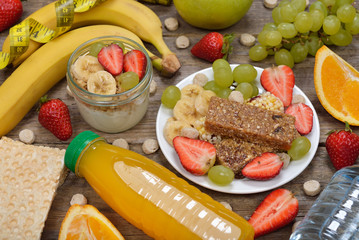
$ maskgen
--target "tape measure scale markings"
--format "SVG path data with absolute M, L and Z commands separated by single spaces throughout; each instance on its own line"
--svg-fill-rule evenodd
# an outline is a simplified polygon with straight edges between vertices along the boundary
M 27 19 L 9 29 L 10 47 L 10 53 L 4 52 L 0 52 L 0 69 L 4 68 L 8 65 L 15 59 L 24 53 L 27 49 L 29 45 L 30 39 L 37 42 L 42 43 L 46 43 L 50 41 L 60 35 L 66 32 L 70 29 L 72 25 L 75 12 L 84 12 L 107 0 L 58 0 L 55 4 L 56 17 L 57 21 L 55 30 L 50 29 L 40 23 L 32 18 Z

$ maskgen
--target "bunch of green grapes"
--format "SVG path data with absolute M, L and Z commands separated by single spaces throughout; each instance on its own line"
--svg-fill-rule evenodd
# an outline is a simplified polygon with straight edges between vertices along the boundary
M 223 98 L 227 98 L 233 90 L 239 91 L 243 94 L 244 100 L 258 95 L 259 90 L 255 82 L 257 75 L 257 71 L 252 65 L 248 64 L 243 64 L 239 65 L 232 70 L 229 64 L 226 60 L 222 59 L 218 59 L 213 63 L 212 67 L 214 75 L 214 80 L 207 82 L 203 89 L 210 90 L 215 92 L 217 96 Z
M 286 65 L 292 68 L 294 64 L 304 61 L 308 55 L 314 56 L 319 48 L 324 45 L 346 46 L 350 44 L 354 35 L 359 34 L 359 14 L 356 9 L 352 4 L 355 0 L 319 0 L 312 3 L 306 11 L 306 0 L 282 0 L 277 7 L 273 8 L 272 15 L 273 22 L 267 23 L 259 34 L 257 38 L 259 44 L 252 47 L 249 51 L 249 57 L 254 61 L 260 61 L 264 59 L 269 55 L 274 55 L 276 65 Z

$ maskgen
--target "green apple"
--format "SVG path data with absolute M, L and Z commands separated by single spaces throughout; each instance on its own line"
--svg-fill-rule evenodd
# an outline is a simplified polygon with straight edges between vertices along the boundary
M 234 24 L 240 20 L 247 12 L 252 4 L 253 0 L 173 0 L 174 4 L 180 16 L 188 23 L 196 27 L 213 30 L 216 29 L 223 29 L 228 27 Z

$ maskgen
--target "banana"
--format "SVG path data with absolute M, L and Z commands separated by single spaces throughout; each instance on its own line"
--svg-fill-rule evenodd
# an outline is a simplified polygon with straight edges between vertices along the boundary
M 135 40 L 139 39 L 135 34 L 121 27 L 110 25 L 94 25 L 77 29 L 70 31 L 47 43 L 37 50 L 16 69 L 4 82 L 0 87 L 0 136 L 5 135 L 15 127 L 27 113 L 52 86 L 65 77 L 67 67 L 67 63 L 73 51 L 81 44 L 93 38 L 105 36 L 123 36 Z
M 216 95 L 213 91 L 207 90 L 205 90 L 201 92 L 201 94 L 196 97 L 194 105 L 196 110 L 199 115 L 204 116 L 207 114 L 208 109 L 210 100 L 212 96 L 216 96 Z
M 178 120 L 183 121 L 191 125 L 194 125 L 195 121 L 200 117 L 196 111 L 195 106 L 194 108 L 193 100 L 190 98 L 181 98 L 176 104 L 174 108 L 173 109 L 173 116 Z
M 99 63 L 97 58 L 93 56 L 89 55 L 83 55 L 78 58 L 71 66 L 70 71 L 74 79 L 79 85 L 80 87 L 85 88 L 86 88 L 87 82 L 90 76 L 99 71 L 103 71 L 104 70 L 103 66 Z
M 200 95 L 204 89 L 200 86 L 196 84 L 190 84 L 188 85 L 187 85 L 181 89 L 181 99 L 186 98 L 190 99 L 194 102 L 196 98 L 196 97 Z
M 133 32 L 141 38 L 141 39 L 154 45 L 162 56 L 162 61 L 154 63 L 152 64 L 165 76 L 171 76 L 176 72 L 177 72 L 181 65 L 177 57 L 168 47 L 164 41 L 162 35 L 162 23 L 156 14 L 148 7 L 134 0 L 108 0 L 86 12 L 74 14 L 72 29 L 84 26 L 96 24 L 109 24 L 121 26 Z M 56 25 L 55 3 L 50 3 L 32 14 L 27 18 L 32 18 L 36 20 L 51 29 L 55 29 Z M 17 59 L 13 61 L 13 65 L 18 65 L 34 52 L 41 44 L 31 40 L 28 50 L 21 56 Z M 4 52 L 10 52 L 10 44 L 9 37 L 6 38 L 2 48 Z M 155 57 L 151 52 L 150 58 Z
M 173 145 L 173 138 L 174 138 L 181 135 L 181 131 L 182 129 L 187 127 L 191 127 L 189 124 L 183 121 L 177 120 L 173 117 L 172 117 L 168 119 L 164 127 L 163 133 L 166 140 L 172 147 Z
M 115 79 L 109 72 L 105 71 L 99 71 L 90 75 L 87 84 L 87 90 L 90 92 L 102 95 L 108 95 L 115 94 L 116 92 L 116 81 Z

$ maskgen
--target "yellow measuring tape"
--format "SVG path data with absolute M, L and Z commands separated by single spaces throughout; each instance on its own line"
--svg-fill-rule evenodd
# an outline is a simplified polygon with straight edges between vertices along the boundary
M 9 30 L 10 46 L 10 53 L 0 52 L 0 69 L 3 69 L 15 59 L 24 53 L 27 49 L 29 45 L 30 39 L 37 42 L 42 43 L 48 42 L 67 31 L 71 28 L 75 12 L 83 12 L 87 11 L 105 0 L 58 0 L 55 4 L 56 16 L 57 22 L 55 30 L 50 29 L 35 20 L 36 19 L 29 18 L 14 26 Z

